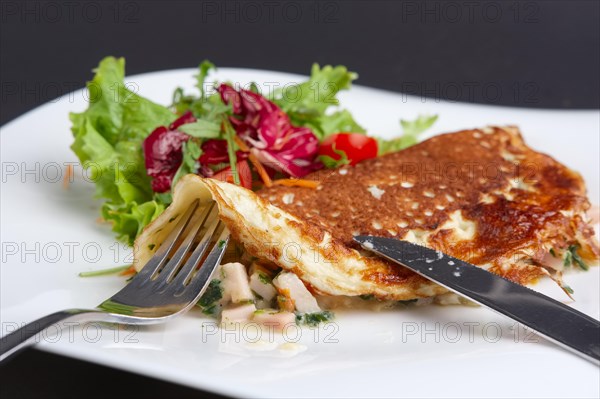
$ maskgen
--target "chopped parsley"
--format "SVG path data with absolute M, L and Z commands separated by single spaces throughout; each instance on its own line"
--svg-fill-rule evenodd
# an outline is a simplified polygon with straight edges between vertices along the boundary
M 570 245 L 564 255 L 564 267 L 568 267 L 572 265 L 576 265 L 583 270 L 588 271 L 589 267 L 583 260 L 580 256 L 577 251 L 580 245 Z
M 562 287 L 561 288 L 566 292 L 569 294 L 574 294 L 574 290 L 569 286 L 565 284 L 564 284 L 560 286 Z
M 571 250 L 567 250 L 564 255 L 563 264 L 566 268 L 567 267 L 571 266 L 573 261 L 572 258 L 572 253 L 569 251 Z
M 334 314 L 329 311 L 324 311 L 320 312 L 300 314 L 296 314 L 296 324 L 301 325 L 306 325 L 312 327 L 318 326 L 321 323 L 330 321 L 334 318 Z
M 588 271 L 589 267 L 583 260 L 577 252 L 577 249 L 580 247 L 577 245 L 570 245 L 568 249 L 571 254 L 572 262 L 573 262 L 579 266 L 582 270 Z
M 197 305 L 201 307 L 204 314 L 212 316 L 216 316 L 218 312 L 219 308 L 218 302 L 222 299 L 223 295 L 223 289 L 221 285 L 221 281 L 217 279 L 213 279 L 209 284 L 206 290 L 199 300 Z
M 263 273 L 259 271 L 257 274 L 258 274 L 258 278 L 262 284 L 270 284 L 272 283 L 272 279 L 270 277 Z
M 253 294 L 257 300 L 263 300 L 264 298 L 253 290 L 251 290 Z

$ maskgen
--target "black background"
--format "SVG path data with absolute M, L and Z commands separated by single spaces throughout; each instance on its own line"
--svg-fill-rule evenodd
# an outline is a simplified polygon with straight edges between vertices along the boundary
M 359 84 L 450 100 L 522 107 L 596 109 L 600 106 L 600 9 L 597 1 L 369 1 L 226 1 L 85 1 L 81 2 L 1 1 L 0 123 L 4 124 L 36 106 L 81 87 L 91 76 L 91 69 L 106 55 L 126 56 L 128 74 L 195 66 L 203 59 L 209 59 L 219 66 L 249 67 L 307 74 L 312 62 L 343 64 L 360 74 Z M 0 368 L 2 398 L 22 397 L 206 397 L 210 394 L 30 349 Z

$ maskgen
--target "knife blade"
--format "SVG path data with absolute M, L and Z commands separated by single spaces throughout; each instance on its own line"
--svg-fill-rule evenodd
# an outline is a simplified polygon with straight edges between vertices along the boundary
M 600 322 L 591 317 L 547 296 L 508 280 L 469 263 L 432 249 L 412 243 L 395 239 L 369 236 L 355 236 L 354 240 L 361 244 L 364 248 L 406 267 L 454 292 L 504 315 L 530 328 L 547 339 L 581 356 L 597 365 L 600 365 Z

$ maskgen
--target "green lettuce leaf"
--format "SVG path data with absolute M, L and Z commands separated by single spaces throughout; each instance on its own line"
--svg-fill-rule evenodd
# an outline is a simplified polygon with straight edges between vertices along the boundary
M 178 130 L 189 135 L 190 136 L 198 138 L 219 138 L 221 135 L 221 127 L 219 123 L 209 120 L 203 119 L 199 119 L 195 122 L 182 125 L 178 128 Z
M 349 71 L 343 66 L 334 67 L 329 65 L 320 68 L 318 64 L 313 64 L 310 79 L 303 83 L 287 86 L 272 93 L 271 98 L 283 111 L 287 113 L 295 126 L 308 126 L 321 139 L 331 134 L 341 132 L 353 132 L 364 133 L 365 129 L 359 125 L 348 111 L 343 110 L 331 113 L 326 112 L 339 104 L 337 97 L 339 91 L 349 89 L 353 80 L 357 79 L 357 74 Z
M 198 160 L 202 153 L 200 146 L 193 138 L 182 144 L 182 163 L 175 175 L 172 182 L 172 187 L 174 187 L 179 179 L 187 174 L 195 174 L 198 172 L 199 164 Z
M 378 143 L 378 155 L 380 156 L 389 153 L 399 151 L 418 143 L 420 135 L 427 130 L 437 121 L 438 117 L 437 115 L 419 115 L 414 121 L 401 120 L 400 123 L 403 129 L 403 134 L 396 138 L 389 140 L 380 138 L 376 138 Z
M 211 62 L 205 59 L 199 66 L 199 72 L 196 76 L 197 82 L 196 86 L 199 90 L 201 94 L 201 98 L 205 98 L 205 82 L 208 75 L 211 71 L 217 69 L 215 65 Z
M 156 127 L 170 124 L 176 116 L 167 108 L 152 102 L 136 94 L 137 86 L 124 84 L 125 62 L 123 58 L 107 57 L 101 61 L 95 72 L 95 77 L 87 84 L 89 105 L 84 112 L 70 114 L 74 142 L 71 147 L 96 185 L 96 195 L 107 200 L 102 209 L 103 218 L 113 223 L 113 229 L 120 238 L 131 244 L 141 229 L 164 210 L 164 204 L 156 201 L 145 169 L 141 143 Z
M 220 114 L 226 112 L 231 108 L 222 103 L 219 93 L 215 90 L 209 95 L 206 89 L 209 88 L 206 82 L 210 73 L 217 70 L 216 66 L 208 60 L 204 60 L 198 67 L 198 74 L 195 75 L 196 81 L 196 87 L 199 91 L 200 95 L 186 95 L 180 86 L 173 93 L 171 108 L 177 115 L 181 115 L 187 111 L 191 111 L 196 118 L 203 118 L 210 121 L 221 120 Z

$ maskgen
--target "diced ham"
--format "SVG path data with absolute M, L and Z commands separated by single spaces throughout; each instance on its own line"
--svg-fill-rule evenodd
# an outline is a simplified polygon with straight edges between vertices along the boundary
M 252 317 L 256 309 L 255 305 L 251 303 L 235 306 L 231 306 L 226 308 L 222 310 L 221 317 L 222 323 L 229 324 L 233 324 L 241 322 L 245 322 L 249 321 Z
M 296 317 L 294 313 L 282 311 L 278 311 L 269 309 L 255 311 L 253 317 L 252 321 L 262 324 L 266 326 L 272 327 L 276 330 L 280 330 L 284 329 L 288 325 L 295 324 L 295 319 Z
M 267 276 L 263 272 L 259 271 L 255 271 L 250 278 L 250 289 L 259 295 L 266 301 L 270 301 L 276 296 L 277 292 L 274 286 L 270 283 L 264 281 Z
M 245 266 L 243 264 L 235 262 L 237 263 L 228 263 L 221 266 L 223 275 L 225 296 L 230 297 L 232 302 L 235 303 L 250 301 L 254 301 L 254 296 L 251 291 Z
M 545 266 L 558 271 L 562 271 L 564 268 L 564 262 L 562 258 L 563 257 L 554 257 L 549 251 L 542 259 L 541 263 Z
M 303 283 L 294 273 L 282 272 L 273 280 L 273 284 L 277 287 L 277 289 L 288 293 L 290 298 L 294 301 L 297 312 L 308 313 L 322 312 L 316 300 Z

